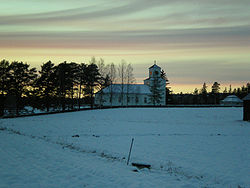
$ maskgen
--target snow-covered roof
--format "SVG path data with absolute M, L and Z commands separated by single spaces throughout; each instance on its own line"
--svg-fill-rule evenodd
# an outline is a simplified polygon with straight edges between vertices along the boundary
M 149 86 L 142 84 L 123 84 L 123 92 L 126 93 L 127 93 L 127 89 L 128 89 L 128 93 L 133 94 L 151 94 L 151 92 Z M 104 94 L 105 93 L 109 93 L 111 92 L 111 88 L 112 88 L 112 92 L 115 93 L 121 93 L 122 91 L 122 84 L 114 84 L 112 85 L 111 85 L 107 87 L 102 90 Z
M 162 68 L 155 64 L 150 67 L 149 68 L 149 69 L 153 68 L 157 68 L 160 69 Z
M 234 95 L 230 95 L 228 96 L 223 100 L 221 101 L 226 102 L 244 102 L 236 96 Z
M 245 97 L 243 98 L 244 102 L 246 100 L 250 100 L 250 93 Z

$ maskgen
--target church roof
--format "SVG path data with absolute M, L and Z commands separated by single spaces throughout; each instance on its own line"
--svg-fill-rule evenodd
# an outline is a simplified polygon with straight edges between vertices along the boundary
M 150 67 L 149 68 L 149 69 L 153 68 L 157 68 L 161 69 L 162 68 L 155 64 Z
M 127 89 L 128 89 L 128 93 L 131 94 L 151 94 L 151 92 L 149 86 L 142 84 L 123 84 L 123 92 L 124 94 L 127 93 Z M 122 91 L 122 84 L 114 84 L 112 85 L 111 85 L 107 87 L 102 90 L 104 94 L 105 93 L 109 93 L 111 92 L 111 88 L 112 88 L 112 92 L 115 93 L 121 93 Z
M 244 102 L 246 100 L 250 100 L 250 93 L 245 97 L 243 98 Z
M 234 95 L 230 95 L 228 96 L 223 100 L 221 101 L 226 102 L 241 102 L 243 101 L 236 96 Z

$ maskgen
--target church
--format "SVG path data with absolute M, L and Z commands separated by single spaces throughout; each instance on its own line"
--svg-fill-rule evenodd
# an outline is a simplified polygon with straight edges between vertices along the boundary
M 156 106 L 162 106 L 166 104 L 166 80 L 161 77 L 161 68 L 155 62 L 149 69 L 149 77 L 144 80 L 144 84 L 113 84 L 99 91 L 95 95 L 95 105 L 98 106 Z

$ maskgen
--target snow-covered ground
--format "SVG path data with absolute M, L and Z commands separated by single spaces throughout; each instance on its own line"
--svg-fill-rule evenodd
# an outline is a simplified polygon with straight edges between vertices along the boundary
M 109 109 L 77 112 L 49 115 L 10 119 L 0 119 L 0 187 L 184 187 L 214 187 L 229 188 L 250 187 L 250 122 L 242 122 L 242 108 L 133 108 L 129 109 Z M 135 138 L 131 156 L 131 162 L 137 162 L 149 164 L 153 167 L 149 170 L 144 168 L 134 173 L 135 167 L 126 165 L 128 153 L 132 138 Z

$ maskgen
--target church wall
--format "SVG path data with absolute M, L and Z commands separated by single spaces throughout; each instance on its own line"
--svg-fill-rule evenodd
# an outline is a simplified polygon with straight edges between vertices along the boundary
M 101 100 L 101 95 L 100 94 L 96 94 L 95 99 L 95 104 L 99 106 L 134 106 L 138 105 L 139 106 L 145 105 L 150 105 L 150 99 L 149 95 L 145 94 L 129 94 L 129 100 L 127 104 L 127 94 L 123 94 L 123 104 L 121 100 L 122 100 L 121 94 L 115 93 L 112 96 L 112 103 L 111 105 L 110 98 L 111 98 L 109 93 L 107 94 L 103 94 L 102 99 L 102 103 Z

